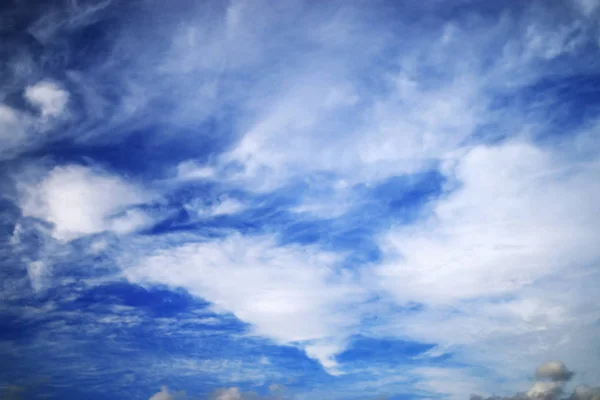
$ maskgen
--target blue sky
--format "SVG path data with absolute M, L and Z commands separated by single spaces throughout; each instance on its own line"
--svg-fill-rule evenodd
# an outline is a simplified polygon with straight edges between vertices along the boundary
M 600 348 L 600 4 L 596 0 L 506 1 L 211 1 L 20 1 L 2 3 L 0 16 L 0 397 L 10 399 L 211 399 L 215 400 L 352 399 L 485 399 L 491 396 L 528 400 L 598 400 L 600 387 Z

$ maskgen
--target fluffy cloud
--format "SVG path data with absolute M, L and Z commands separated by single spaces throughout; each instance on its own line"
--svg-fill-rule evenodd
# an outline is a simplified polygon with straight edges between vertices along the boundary
M 40 81 L 34 85 L 29 86 L 25 89 L 24 96 L 29 103 L 38 109 L 43 117 L 59 117 L 65 110 L 68 102 L 69 96 L 68 92 L 61 88 L 57 83 L 50 81 Z
M 149 400 L 172 400 L 173 397 L 170 394 L 167 388 L 166 387 L 162 387 L 160 391 L 152 396 L 151 396 Z
M 526 396 L 533 399 L 548 400 L 556 399 L 560 395 L 562 391 L 562 382 L 552 381 L 538 381 L 526 392 Z
M 23 96 L 28 103 L 40 113 L 37 114 L 5 104 L 0 103 L 0 160 L 14 158 L 27 149 L 38 147 L 51 137 L 51 131 L 66 113 L 70 94 L 57 83 L 52 81 L 40 81 L 34 85 L 26 87 L 23 92 Z M 60 135 L 60 133 L 52 133 L 54 135 Z
M 234 313 L 240 319 L 253 325 L 255 334 L 262 335 L 284 344 L 296 344 L 306 349 L 308 354 L 323 363 L 331 372 L 335 372 L 336 366 L 333 356 L 344 347 L 340 344 L 360 321 L 360 303 L 366 299 L 365 290 L 359 287 L 351 273 L 339 268 L 342 257 L 338 254 L 325 252 L 311 246 L 288 245 L 284 246 L 278 245 L 276 238 L 269 236 L 247 236 L 235 235 L 225 239 L 186 244 L 153 252 L 125 269 L 124 274 L 130 281 L 160 283 L 187 289 L 190 293 L 206 299 L 222 310 Z
M 415 225 L 393 229 L 382 238 L 381 247 L 386 251 L 389 262 L 377 267 L 383 285 L 402 301 L 416 301 L 431 304 L 439 304 L 482 297 L 504 295 L 536 282 L 540 278 L 584 266 L 600 257 L 600 250 L 595 244 L 600 238 L 596 227 L 600 220 L 595 207 L 600 198 L 600 187 L 596 178 L 600 172 L 595 162 L 560 163 L 560 156 L 525 143 L 508 143 L 498 146 L 473 148 L 446 171 L 449 184 L 457 188 L 431 204 L 430 217 Z
M 519 142 L 487 147 L 475 147 L 446 166 L 447 192 L 430 203 L 421 221 L 412 225 L 395 227 L 381 237 L 380 245 L 385 255 L 383 262 L 374 268 L 377 284 L 401 305 L 416 303 L 424 306 L 421 311 L 395 317 L 396 322 L 380 329 L 387 334 L 400 331 L 403 336 L 416 340 L 438 344 L 441 351 L 456 352 L 471 362 L 491 366 L 500 376 L 512 376 L 527 367 L 527 359 L 540 361 L 552 353 L 594 374 L 593 361 L 584 349 L 593 345 L 597 329 L 594 324 L 598 314 L 587 305 L 594 288 L 579 279 L 582 275 L 597 280 L 597 273 L 592 269 L 600 258 L 597 205 L 600 200 L 599 170 L 596 162 L 573 159 L 558 152 Z M 559 364 L 546 364 L 538 372 L 539 377 L 565 379 L 570 373 Z M 546 391 L 557 385 L 545 382 L 532 390 Z M 518 365 L 510 364 L 508 360 L 522 360 Z
M 149 215 L 141 211 L 127 208 L 150 201 L 151 196 L 134 184 L 123 179 L 94 169 L 76 165 L 55 167 L 39 180 L 20 182 L 21 204 L 23 215 L 35 217 L 52 223 L 54 227 L 52 233 L 55 238 L 65 241 L 74 239 L 81 236 L 106 231 L 113 231 L 119 234 L 126 234 L 149 225 L 153 221 Z
M 134 282 L 155 282 L 183 288 L 250 323 L 257 333 L 283 343 L 297 344 L 332 373 L 341 372 L 334 356 L 345 348 L 347 336 L 366 330 L 388 336 L 398 336 L 439 345 L 440 350 L 455 351 L 458 346 L 467 361 L 493 365 L 500 374 L 511 373 L 503 366 L 510 357 L 538 359 L 548 352 L 547 344 L 556 341 L 555 350 L 572 362 L 590 365 L 586 355 L 572 350 L 577 342 L 571 327 L 577 324 L 584 343 L 590 343 L 595 312 L 584 305 L 594 289 L 581 284 L 578 278 L 599 258 L 596 205 L 600 199 L 600 188 L 597 182 L 598 166 L 594 161 L 575 160 L 570 155 L 522 141 L 516 141 L 490 146 L 476 146 L 448 157 L 443 168 L 446 179 L 446 189 L 442 196 L 429 202 L 422 219 L 411 225 L 395 227 L 381 236 L 382 262 L 364 269 L 359 281 L 344 275 L 335 267 L 343 258 L 311 246 L 280 245 L 272 238 L 234 235 L 226 239 L 170 247 L 144 257 L 126 270 L 125 275 Z M 362 310 L 357 305 L 374 294 L 402 305 L 418 303 L 426 306 L 418 312 L 406 314 L 388 314 L 383 307 L 378 310 L 383 320 L 372 327 L 361 327 Z M 503 352 L 471 353 L 469 348 L 503 348 Z M 531 390 L 547 392 L 556 384 L 541 383 Z M 579 295 L 562 295 L 577 286 Z M 521 338 L 522 345 L 514 346 L 515 337 Z M 556 285 L 569 288 L 556 291 Z
M 163 386 L 160 391 L 152 396 L 151 396 L 149 400 L 184 400 L 188 398 L 185 394 L 184 392 L 170 392 L 167 387 Z
M 564 363 L 557 361 L 551 361 L 543 364 L 538 367 L 535 372 L 535 375 L 538 380 L 545 379 L 550 379 L 551 381 L 558 382 L 568 381 L 573 376 L 573 372 L 568 370 L 564 364 Z
M 536 370 L 536 378 L 538 379 L 527 392 L 505 397 L 494 396 L 486 398 L 488 400 L 555 400 L 563 398 L 564 388 L 565 384 L 570 380 L 573 375 L 561 361 L 551 361 L 542 364 Z M 565 398 L 583 400 L 596 399 L 600 394 L 600 388 L 591 388 L 585 385 L 581 385 L 576 387 L 570 396 Z M 471 400 L 484 400 L 484 397 L 477 395 L 472 395 Z
M 238 387 L 231 387 L 218 389 L 214 391 L 206 397 L 210 400 L 277 400 L 281 399 L 285 388 L 282 385 L 272 384 L 269 388 L 272 395 L 265 396 L 261 396 L 253 392 L 244 392 Z M 153 395 L 149 400 L 181 400 L 192 399 L 192 397 L 186 396 L 184 392 L 180 392 L 174 393 L 169 391 L 166 387 L 162 387 L 160 392 Z

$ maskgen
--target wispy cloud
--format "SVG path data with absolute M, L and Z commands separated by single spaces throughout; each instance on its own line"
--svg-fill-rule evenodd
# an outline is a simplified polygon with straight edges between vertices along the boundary
M 483 389 L 505 395 L 521 384 L 526 373 L 549 358 L 562 360 L 578 372 L 572 379 L 598 380 L 598 293 L 600 174 L 599 107 L 600 8 L 590 0 L 511 2 L 393 2 L 219 1 L 163 3 L 151 0 L 138 2 L 77 1 L 26 8 L 21 2 L 0 16 L 6 39 L 0 82 L 0 188 L 3 200 L 0 265 L 7 314 L 32 333 L 32 343 L 46 351 L 59 335 L 70 356 L 79 351 L 101 360 L 82 369 L 82 379 L 106 375 L 104 360 L 79 333 L 82 326 L 91 337 L 107 337 L 117 359 L 146 340 L 152 343 L 137 360 L 147 364 L 140 382 L 156 385 L 157 369 L 171 370 L 166 385 L 191 390 L 181 382 L 195 372 L 209 381 L 198 393 L 226 386 L 212 397 L 233 400 L 280 396 L 266 391 L 267 377 L 289 375 L 315 381 L 314 389 L 298 384 L 297 398 L 372 395 L 373 383 L 420 396 L 459 398 Z M 560 397 L 571 372 L 559 362 L 540 366 L 536 382 L 525 397 Z M 395 367 L 349 352 L 362 336 L 381 344 L 388 340 L 420 344 L 419 351 L 387 355 Z M 208 304 L 212 314 L 200 316 L 168 308 L 179 303 L 168 294 L 181 293 Z M 214 348 L 230 347 L 241 354 L 236 365 L 231 354 L 219 354 L 222 363 L 194 339 L 215 334 Z M 572 400 L 596 400 L 598 390 L 579 388 Z M 8 355 L 34 357 L 21 341 Z M 164 388 L 151 399 L 186 398 Z M 127 387 L 128 372 L 119 364 L 119 390 Z M 179 343 L 191 353 L 186 357 L 158 337 Z M 23 304 L 49 313 L 45 321 Z M 132 387 L 128 395 L 139 398 L 149 395 Z
M 360 317 L 355 307 L 365 300 L 365 291 L 358 286 L 350 272 L 339 269 L 340 255 L 320 251 L 316 248 L 295 246 L 278 246 L 276 238 L 267 236 L 245 237 L 235 235 L 219 241 L 208 241 L 204 243 L 193 243 L 161 250 L 140 259 L 133 266 L 125 266 L 124 274 L 130 280 L 136 282 L 158 282 L 187 289 L 192 293 L 211 302 L 220 309 L 234 313 L 240 319 L 253 324 L 256 334 L 263 335 L 283 344 L 296 344 L 306 349 L 308 355 L 317 359 L 334 373 L 336 366 L 333 356 L 342 349 L 345 336 L 359 323 Z M 170 265 L 171 269 L 165 270 L 163 265 Z

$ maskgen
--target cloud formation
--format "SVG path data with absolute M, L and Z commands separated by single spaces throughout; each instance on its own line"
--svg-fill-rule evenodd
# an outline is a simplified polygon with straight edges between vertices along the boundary
M 119 177 L 79 165 L 55 167 L 40 178 L 36 176 L 32 182 L 20 182 L 20 202 L 23 215 L 39 218 L 53 224 L 53 236 L 59 240 L 69 240 L 86 235 L 107 231 L 112 231 L 119 234 L 127 234 L 149 225 L 152 221 L 151 216 L 142 211 L 130 207 L 146 203 L 153 197 L 144 190 Z
M 44 80 L 32 85 L 25 87 L 21 94 L 26 102 L 36 111 L 32 113 L 25 108 L 16 108 L 0 102 L 0 160 L 13 158 L 25 151 L 37 148 L 55 134 L 54 128 L 67 118 L 69 93 L 57 83 L 49 80 Z
M 574 374 L 571 370 L 570 372 L 563 363 L 558 361 L 549 361 L 539 366 L 535 371 L 535 375 L 538 380 L 548 379 L 555 382 L 565 382 L 571 379 Z
M 190 399 L 190 397 L 186 396 L 185 392 L 170 392 L 166 386 L 163 386 L 159 392 L 151 396 L 149 400 L 181 400 Z
M 559 361 L 550 361 L 540 365 L 535 372 L 535 376 L 537 380 L 527 392 L 505 397 L 492 396 L 486 399 L 521 399 L 525 400 L 529 399 L 536 400 L 556 400 L 561 398 L 572 399 L 595 399 L 600 392 L 600 388 L 591 388 L 585 385 L 580 385 L 575 388 L 570 396 L 564 397 L 564 388 L 566 384 L 573 376 L 573 372 L 569 371 L 563 363 Z M 486 398 L 478 395 L 472 395 L 471 400 L 481 400 Z
M 285 389 L 282 385 L 272 384 L 269 388 L 269 394 L 262 396 L 254 392 L 249 392 L 243 391 L 238 387 L 230 387 L 218 389 L 208 394 L 205 398 L 212 400 L 280 400 L 284 398 L 283 396 Z M 159 392 L 151 396 L 149 400 L 177 400 L 196 399 L 200 397 L 191 397 L 186 395 L 185 392 L 170 392 L 167 387 L 163 386 Z
M 25 99 L 41 113 L 42 117 L 58 117 L 64 112 L 69 98 L 69 94 L 55 83 L 48 81 L 42 81 L 30 86 L 26 87 L 24 94 Z
M 257 398 L 244 390 L 251 386 L 265 388 L 266 370 L 316 383 L 299 397 L 370 396 L 377 385 L 426 398 L 462 398 L 481 389 L 511 392 L 535 364 L 558 358 L 578 372 L 577 377 L 559 361 L 540 365 L 533 386 L 519 397 L 553 400 L 563 397 L 567 381 L 600 379 L 597 350 L 600 220 L 599 62 L 600 8 L 590 0 L 507 2 L 441 1 L 310 2 L 301 0 L 267 1 L 124 2 L 92 1 L 51 2 L 38 8 L 19 1 L 0 17 L 3 40 L 0 83 L 0 193 L 8 211 L 3 213 L 0 262 L 1 295 L 10 300 L 0 321 L 16 321 L 0 344 L 0 356 L 13 357 L 34 371 L 40 361 L 30 354 L 59 345 L 89 356 L 87 373 L 70 374 L 76 367 L 47 356 L 65 376 L 78 375 L 82 390 L 100 390 L 88 381 L 123 378 L 151 386 L 158 370 L 203 374 L 191 388 L 230 387 L 213 393 L 215 400 Z M 129 372 L 117 361 L 106 363 L 103 352 L 81 346 L 90 339 L 77 337 L 77 318 L 88 333 L 122 356 L 155 338 L 145 351 L 144 373 Z M 189 323 L 180 309 L 193 301 L 206 302 L 212 314 Z M 580 387 L 570 396 L 574 400 L 597 400 L 598 389 Z M 163 388 L 153 400 L 186 397 Z M 29 348 L 10 335 L 28 332 Z M 180 349 L 194 349 L 194 356 L 172 357 Z M 108 314 L 95 308 L 116 302 Z M 147 320 L 132 310 L 149 310 Z M 131 388 L 131 397 L 140 397 L 139 388 Z M 359 352 L 361 340 L 372 346 Z
M 338 269 L 342 258 L 338 254 L 323 252 L 316 248 L 296 245 L 278 246 L 276 237 L 266 236 L 247 237 L 236 235 L 221 240 L 187 244 L 174 248 L 159 250 L 137 260 L 135 265 L 125 266 L 124 275 L 130 280 L 136 282 L 158 282 L 187 289 L 191 293 L 209 301 L 222 310 L 234 313 L 238 318 L 253 325 L 255 334 L 263 335 L 283 344 L 296 344 L 306 349 L 308 355 L 318 360 L 333 373 L 337 365 L 333 356 L 341 350 L 346 337 L 360 321 L 360 313 L 358 307 L 365 299 L 364 290 L 357 285 L 351 273 Z M 171 265 L 169 270 L 164 269 L 164 265 Z

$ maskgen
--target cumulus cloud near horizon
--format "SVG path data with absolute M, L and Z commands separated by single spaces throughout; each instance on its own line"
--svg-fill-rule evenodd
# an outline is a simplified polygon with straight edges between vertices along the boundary
M 502 397 L 498 396 L 485 397 L 480 395 L 472 395 L 470 400 L 556 400 L 560 399 L 579 400 L 596 400 L 600 399 L 600 387 L 590 387 L 586 385 L 580 385 L 576 386 L 570 395 L 565 395 L 564 390 L 566 385 L 575 374 L 568 370 L 564 363 L 560 361 L 549 361 L 540 365 L 535 372 L 535 381 L 531 388 L 525 392 L 514 394 L 516 395 Z
M 285 387 L 277 384 L 272 384 L 269 388 L 269 394 L 262 396 L 254 392 L 249 392 L 241 390 L 239 387 L 230 387 L 217 389 L 202 398 L 209 400 L 282 400 L 284 397 Z M 186 395 L 184 391 L 176 392 L 172 392 L 164 385 L 159 392 L 151 396 L 149 400 L 187 400 L 200 399 L 200 397 Z
M 600 387 L 591 387 L 584 384 L 577 385 L 570 394 L 565 394 L 565 387 L 575 374 L 571 371 L 560 361 L 550 361 L 540 364 L 535 371 L 535 382 L 527 391 L 508 396 L 484 396 L 472 393 L 469 400 L 596 400 L 600 399 Z M 209 400 L 258 400 L 265 399 L 276 400 L 284 398 L 286 388 L 278 384 L 272 384 L 268 387 L 270 393 L 265 396 L 261 396 L 253 392 L 244 392 L 238 387 L 230 387 L 218 389 L 205 396 Z M 151 396 L 149 400 L 160 400 L 193 399 L 182 392 L 170 392 L 164 385 L 159 392 Z M 455 382 L 460 385 L 465 383 Z

